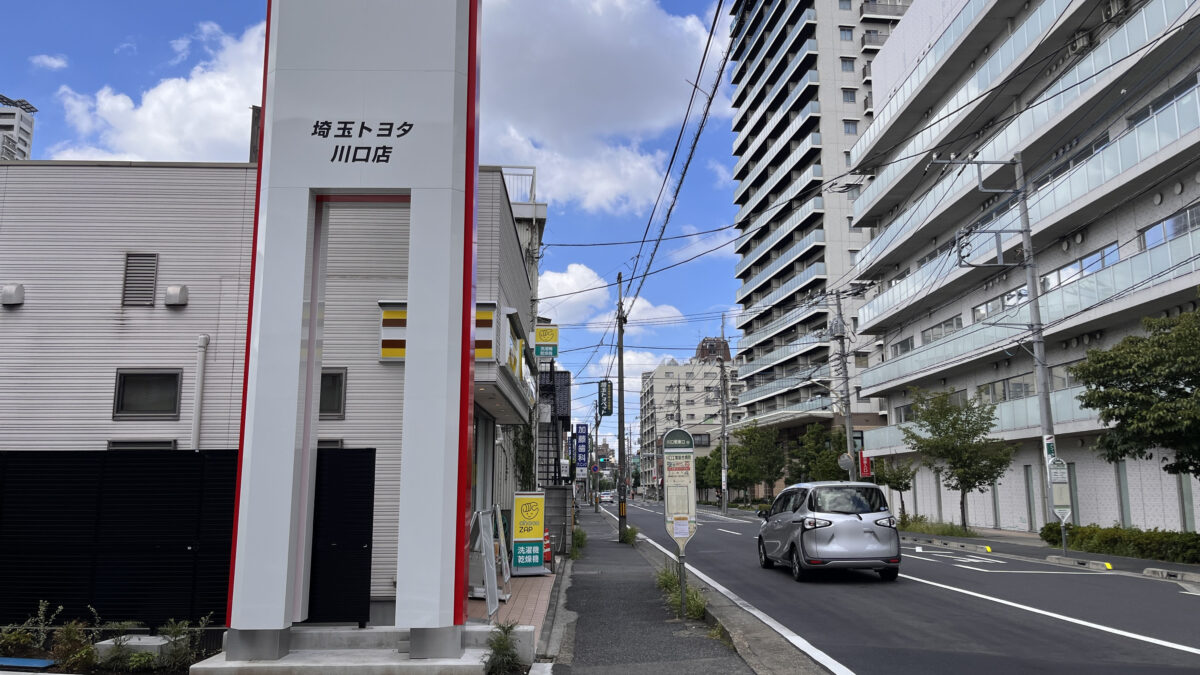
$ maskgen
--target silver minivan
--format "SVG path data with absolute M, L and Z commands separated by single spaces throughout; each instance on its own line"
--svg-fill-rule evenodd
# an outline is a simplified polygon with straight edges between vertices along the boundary
M 801 582 L 811 570 L 842 568 L 875 570 L 884 581 L 894 581 L 898 576 L 901 559 L 896 521 L 890 511 L 882 490 L 873 483 L 827 481 L 790 485 L 779 494 L 769 510 L 757 512 L 763 520 L 757 542 L 760 567 L 771 568 L 776 562 L 789 565 L 794 579 Z

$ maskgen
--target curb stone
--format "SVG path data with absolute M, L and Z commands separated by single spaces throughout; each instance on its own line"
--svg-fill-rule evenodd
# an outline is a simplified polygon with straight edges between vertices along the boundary
M 1051 555 L 1046 558 L 1047 562 L 1078 567 L 1085 567 L 1089 569 L 1104 571 L 1113 571 L 1112 565 L 1107 562 L 1074 558 L 1057 555 Z
M 934 545 L 976 552 L 989 553 L 993 552 L 991 546 L 954 541 L 922 537 L 914 537 L 902 535 L 901 542 L 916 543 Z
M 1143 575 L 1176 581 L 1200 582 L 1200 573 L 1190 572 L 1183 572 L 1158 568 L 1147 568 L 1143 570 Z

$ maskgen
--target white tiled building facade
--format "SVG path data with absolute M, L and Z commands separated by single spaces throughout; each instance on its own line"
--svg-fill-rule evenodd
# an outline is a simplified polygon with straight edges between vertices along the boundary
M 22 99 L 14 100 L 0 94 L 0 160 L 25 160 L 31 157 L 32 151 L 34 119 L 33 114 L 38 111 L 32 104 Z
M 1025 268 L 1014 264 L 1022 259 L 1016 156 L 1024 174 L 1050 380 L 1052 414 L 1058 454 L 1069 464 L 1074 522 L 1195 530 L 1200 482 L 1162 472 L 1159 459 L 1106 463 L 1094 450 L 1101 427 L 1095 411 L 1082 409 L 1075 397 L 1082 391 L 1065 367 L 1084 358 L 1087 349 L 1106 348 L 1141 330 L 1140 318 L 1196 311 L 1200 281 L 1200 95 L 1200 37 L 1197 0 L 1033 0 L 915 0 L 876 58 L 872 83 L 876 117 L 851 151 L 863 179 L 852 208 L 854 225 L 875 235 L 856 257 L 857 278 L 876 284 L 858 313 L 858 329 L 878 341 L 861 376 L 862 395 L 886 398 L 889 425 L 864 434 L 868 456 L 906 454 L 900 431 L 916 388 L 978 394 L 997 405 L 994 434 L 1018 446 L 1013 463 L 994 491 L 970 495 L 968 521 L 977 526 L 1034 531 L 1055 516 L 1044 505 L 1044 465 Z M 937 520 L 958 521 L 957 495 L 938 488 L 932 471 L 921 469 L 908 509 Z M 991 163 L 944 165 L 943 160 Z

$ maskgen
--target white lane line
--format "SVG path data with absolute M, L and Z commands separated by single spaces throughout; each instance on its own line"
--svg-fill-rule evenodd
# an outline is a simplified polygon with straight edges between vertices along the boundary
M 1072 575 L 1078 575 L 1101 574 L 1101 572 L 1095 571 L 1062 571 L 1040 570 L 1001 570 L 978 568 L 960 564 L 956 564 L 953 566 L 975 571 L 989 573 L 1030 574 L 1049 574 Z
M 719 531 L 739 536 L 742 534 L 740 533 L 731 531 L 720 528 L 715 528 Z
M 726 515 L 703 510 L 698 512 L 699 514 L 727 521 L 740 523 L 745 522 L 750 522 L 746 519 L 738 518 L 727 516 Z
M 975 592 L 903 574 L 899 576 L 906 579 L 992 602 L 1081 626 L 1185 652 L 1200 655 L 1200 649 L 1118 629 L 1024 605 Z
M 911 554 L 905 554 L 904 557 L 907 558 L 914 558 L 932 562 L 943 562 L 936 559 L 919 556 Z
M 724 595 L 741 608 L 762 621 L 794 646 L 805 653 L 835 675 L 855 675 L 853 671 L 820 650 L 791 630 L 738 596 L 700 571 L 690 564 L 686 564 L 687 569 L 715 590 Z M 648 542 L 673 560 L 679 562 L 676 556 L 653 540 L 639 533 L 638 539 Z

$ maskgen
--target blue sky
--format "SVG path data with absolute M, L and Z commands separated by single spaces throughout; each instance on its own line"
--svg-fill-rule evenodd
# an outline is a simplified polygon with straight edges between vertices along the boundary
M 480 160 L 487 164 L 537 165 L 538 199 L 550 202 L 547 244 L 592 244 L 642 239 L 695 81 L 715 2 L 636 0 L 484 0 Z M 30 100 L 37 108 L 33 155 L 37 159 L 120 159 L 154 161 L 244 161 L 248 152 L 249 107 L 260 102 L 264 0 L 104 0 L 41 0 L 5 7 L 6 23 L 14 27 L 0 46 L 0 94 Z M 719 312 L 734 310 L 734 257 L 728 244 L 731 228 L 714 234 L 663 241 L 651 267 L 656 270 L 712 248 L 716 251 L 646 279 L 626 332 L 626 421 L 636 441 L 639 374 L 669 356 L 687 358 L 702 337 L 721 334 Z M 669 237 L 722 228 L 733 221 L 729 87 L 722 85 L 665 233 Z M 575 389 L 575 416 L 590 421 L 597 377 L 616 373 L 612 348 L 596 344 L 616 342 L 610 329 L 617 293 L 612 287 L 544 301 L 540 313 L 561 323 L 560 362 L 582 381 Z M 613 246 L 548 246 L 541 262 L 541 296 L 574 292 L 615 281 L 618 271 L 630 276 L 638 245 Z M 652 243 L 695 127 L 698 99 L 668 188 L 649 229 Z M 729 36 L 727 7 L 722 11 L 709 63 L 718 64 Z M 601 424 L 605 435 L 616 433 L 616 415 Z M 711 66 L 698 83 L 706 89 L 716 75 Z M 736 337 L 730 321 L 726 335 Z M 644 270 L 648 246 L 638 270 Z

